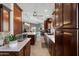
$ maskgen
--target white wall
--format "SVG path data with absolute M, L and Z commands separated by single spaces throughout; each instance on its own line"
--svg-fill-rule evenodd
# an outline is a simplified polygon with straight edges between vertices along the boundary
M 13 4 L 11 4 L 11 8 L 10 19 L 10 30 L 11 34 L 14 34 L 14 14 L 13 10 L 14 12 L 13 8 Z

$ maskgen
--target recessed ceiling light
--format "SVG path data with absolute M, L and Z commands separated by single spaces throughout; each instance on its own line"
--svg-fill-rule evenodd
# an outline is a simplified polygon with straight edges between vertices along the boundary
M 49 15 L 45 15 L 48 17 L 49 17 Z
M 46 12 L 48 12 L 48 10 L 43 10 Z

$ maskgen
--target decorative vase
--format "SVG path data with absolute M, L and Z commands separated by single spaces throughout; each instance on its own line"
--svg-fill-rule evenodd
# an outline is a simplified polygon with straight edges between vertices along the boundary
M 12 48 L 16 48 L 17 46 L 17 42 L 18 44 L 17 40 L 13 41 L 10 41 L 9 43 L 9 47 Z

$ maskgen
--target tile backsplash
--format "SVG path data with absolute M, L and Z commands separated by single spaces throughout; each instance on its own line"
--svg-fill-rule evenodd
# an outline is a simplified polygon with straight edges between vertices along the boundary
M 3 38 L 11 33 L 8 32 L 0 32 L 0 38 Z

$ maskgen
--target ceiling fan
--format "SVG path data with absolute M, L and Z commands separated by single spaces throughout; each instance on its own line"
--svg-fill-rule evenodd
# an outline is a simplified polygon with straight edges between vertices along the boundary
M 43 15 L 39 14 L 35 11 L 33 13 L 34 18 L 35 17 L 43 17 Z

